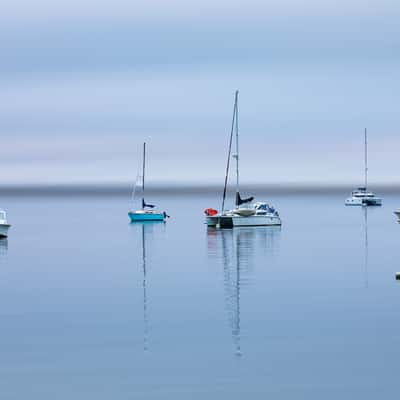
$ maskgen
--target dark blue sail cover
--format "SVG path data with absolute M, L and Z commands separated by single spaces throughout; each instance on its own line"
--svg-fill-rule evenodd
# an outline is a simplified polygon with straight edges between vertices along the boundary
M 156 205 L 146 204 L 144 199 L 142 199 L 142 207 L 143 209 L 147 207 L 148 208 L 154 208 L 155 206 Z
M 254 200 L 254 197 L 252 196 L 248 198 L 242 199 L 239 192 L 236 192 L 236 205 L 239 206 L 246 203 L 250 202 Z

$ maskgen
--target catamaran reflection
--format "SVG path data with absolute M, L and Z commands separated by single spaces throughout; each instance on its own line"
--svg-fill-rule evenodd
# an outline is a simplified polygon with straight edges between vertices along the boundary
M 248 285 L 250 281 L 250 275 L 254 269 L 255 261 L 259 256 L 265 262 L 273 256 L 279 246 L 280 229 L 279 225 L 274 227 L 239 227 L 235 229 L 218 229 L 210 228 L 207 230 L 208 248 L 209 257 L 221 263 L 223 267 L 225 299 L 229 323 L 236 355 L 242 356 L 241 339 L 241 300 L 242 292 Z
M 154 234 L 160 232 L 165 232 L 165 226 L 164 222 L 157 222 L 154 221 L 150 222 L 140 222 L 130 226 L 133 228 L 141 238 L 141 261 L 142 277 L 143 305 L 143 347 L 144 351 L 147 351 L 149 347 L 149 320 L 148 313 L 149 309 L 148 286 L 148 267 L 147 246 L 147 242 L 154 243 Z
M 369 254 L 368 249 L 368 207 L 364 207 L 363 209 L 364 217 L 364 278 L 365 288 L 368 288 L 369 284 L 368 267 L 368 258 Z
M 3 238 L 1 239 L 0 240 L 0 256 L 6 254 L 8 250 L 8 240 L 7 238 Z

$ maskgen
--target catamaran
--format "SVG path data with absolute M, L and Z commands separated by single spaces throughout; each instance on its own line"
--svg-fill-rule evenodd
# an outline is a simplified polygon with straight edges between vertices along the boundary
M 398 209 L 394 211 L 394 213 L 398 219 L 399 224 L 400 222 L 400 209 Z
M 146 152 L 146 143 L 143 143 L 143 151 L 142 174 L 142 191 L 141 206 L 142 206 L 140 210 L 132 210 L 128 212 L 131 222 L 156 221 L 165 221 L 168 216 L 165 211 L 159 211 L 155 209 L 155 205 L 149 204 L 145 202 L 145 174 Z M 133 201 L 135 197 L 136 186 L 136 182 L 135 184 L 132 196 Z
M 378 197 L 372 192 L 367 189 L 368 168 L 367 137 L 367 131 L 365 128 L 364 135 L 364 161 L 365 165 L 364 172 L 364 186 L 359 188 L 356 190 L 352 191 L 351 196 L 345 200 L 345 206 L 382 206 L 382 198 Z
M 6 213 L 5 211 L 0 209 L 0 238 L 4 238 L 8 237 L 8 231 L 11 225 L 9 223 L 8 225 Z
M 206 219 L 206 224 L 211 227 L 229 228 L 239 226 L 264 226 L 281 225 L 281 220 L 279 214 L 272 206 L 265 202 L 253 202 L 254 197 L 242 198 L 240 194 L 239 175 L 239 140 L 238 117 L 238 91 L 236 91 L 229 144 L 228 157 L 223 195 L 221 213 L 212 208 L 205 209 Z M 236 154 L 232 155 L 236 162 L 236 195 L 235 208 L 231 210 L 225 210 L 225 203 L 227 191 L 227 185 L 229 173 L 233 138 L 235 132 L 236 142 Z

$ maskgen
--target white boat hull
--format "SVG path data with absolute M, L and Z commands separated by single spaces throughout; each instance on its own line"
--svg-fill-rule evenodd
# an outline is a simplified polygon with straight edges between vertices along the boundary
M 275 216 L 271 215 L 272 216 L 265 215 L 267 216 L 260 216 L 238 217 L 233 217 L 233 226 L 268 226 L 281 225 L 281 221 L 279 216 Z
M 235 215 L 225 215 L 221 216 L 215 215 L 217 216 L 206 216 L 206 224 L 210 227 L 235 227 L 258 226 L 279 226 L 282 224 L 279 216 L 273 215 L 255 215 L 246 217 Z
M 10 225 L 8 224 L 0 224 L 0 238 L 3 238 L 8 237 L 8 231 L 10 227 Z
M 345 200 L 345 205 L 348 206 L 381 206 L 382 204 L 382 199 L 380 198 L 362 198 L 364 197 L 356 198 L 351 197 Z

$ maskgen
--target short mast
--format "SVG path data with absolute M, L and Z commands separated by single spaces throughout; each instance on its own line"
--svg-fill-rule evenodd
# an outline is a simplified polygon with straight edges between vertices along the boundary
M 365 127 L 364 136 L 365 152 L 364 156 L 365 168 L 365 180 L 364 184 L 366 191 L 367 189 L 367 184 L 368 166 L 368 155 L 367 150 L 368 152 L 367 145 L 367 130 Z
M 145 183 L 145 170 L 146 152 L 146 144 L 144 141 L 143 146 L 143 158 L 142 175 L 142 209 L 144 209 L 145 201 L 144 201 Z

